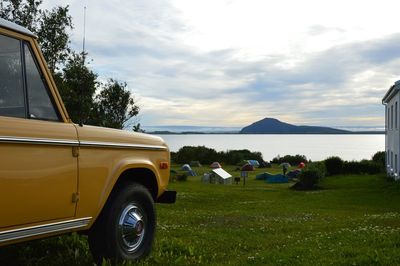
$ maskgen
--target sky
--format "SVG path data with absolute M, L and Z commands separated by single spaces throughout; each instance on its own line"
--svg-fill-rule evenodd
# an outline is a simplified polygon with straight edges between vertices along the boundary
M 384 126 L 384 107 L 380 101 L 391 85 L 399 79 L 400 59 L 400 31 L 398 20 L 399 1 L 358 1 L 282 0 L 278 1 L 256 0 L 138 0 L 123 1 L 113 0 L 104 1 L 86 0 L 45 0 L 42 7 L 51 8 L 57 5 L 69 5 L 74 24 L 71 46 L 76 50 L 82 50 L 84 5 L 86 9 L 86 50 L 92 60 L 90 66 L 103 81 L 112 78 L 126 82 L 141 109 L 137 120 L 144 126 L 160 126 L 164 125 L 242 127 L 266 117 L 272 117 L 297 125 L 344 126 Z

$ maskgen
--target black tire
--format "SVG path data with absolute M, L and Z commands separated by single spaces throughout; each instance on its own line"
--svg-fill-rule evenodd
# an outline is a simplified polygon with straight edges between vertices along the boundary
M 149 254 L 152 246 L 156 224 L 156 216 L 153 199 L 148 191 L 144 186 L 134 183 L 125 183 L 112 193 L 100 216 L 93 226 L 89 233 L 89 246 L 95 262 L 100 265 L 103 259 L 111 259 L 112 261 L 131 260 L 136 260 L 144 257 Z

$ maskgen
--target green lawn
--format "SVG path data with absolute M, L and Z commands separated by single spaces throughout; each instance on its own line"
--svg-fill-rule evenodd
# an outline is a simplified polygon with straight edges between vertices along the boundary
M 214 185 L 200 183 L 200 177 L 191 177 L 185 182 L 171 182 L 170 188 L 178 191 L 177 203 L 173 205 L 157 205 L 158 221 L 156 240 L 150 257 L 140 262 L 141 265 L 288 265 L 395 265 L 400 263 L 400 184 L 386 181 L 383 176 L 371 175 L 342 176 L 328 177 L 321 182 L 322 190 L 309 192 L 299 192 L 288 189 L 293 184 L 268 184 L 253 179 L 256 173 L 252 173 L 246 185 Z M 70 265 L 86 265 L 91 263 L 91 258 L 84 238 L 74 234 L 0 249 L 0 262 L 5 261 L 17 264 L 44 265 L 56 265 L 62 263 Z M 235 176 L 239 176 L 239 172 L 235 172 L 233 167 L 226 167 Z M 196 169 L 200 174 L 207 169 Z M 267 171 L 278 172 L 278 168 Z M 255 172 L 265 171 L 260 169 Z

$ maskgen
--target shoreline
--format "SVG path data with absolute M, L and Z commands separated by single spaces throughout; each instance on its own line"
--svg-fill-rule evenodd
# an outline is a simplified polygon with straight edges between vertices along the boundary
M 153 135 L 385 135 L 385 131 L 366 131 L 339 133 L 251 133 L 229 132 L 172 132 L 156 131 L 154 132 L 145 132 L 145 133 Z

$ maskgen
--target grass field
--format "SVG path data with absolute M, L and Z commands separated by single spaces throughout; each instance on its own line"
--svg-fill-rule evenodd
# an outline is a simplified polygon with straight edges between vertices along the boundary
M 335 176 L 326 178 L 321 182 L 322 190 L 307 192 L 294 191 L 288 188 L 293 184 L 269 184 L 254 180 L 255 174 L 264 170 L 260 169 L 250 175 L 247 185 L 214 185 L 200 183 L 200 177 L 191 177 L 185 182 L 172 182 L 170 188 L 178 191 L 178 199 L 175 205 L 157 205 L 158 219 L 157 233 L 152 253 L 147 259 L 140 261 L 139 265 L 317 265 L 400 265 L 400 184 L 386 181 L 383 176 L 375 175 Z M 91 257 L 84 237 L 74 234 L 66 236 L 12 246 L 0 249 L 0 261 L 9 265 L 92 265 Z M 238 176 L 233 167 L 226 167 L 234 176 Z M 207 169 L 196 169 L 200 174 Z M 280 170 L 276 168 L 272 172 Z

